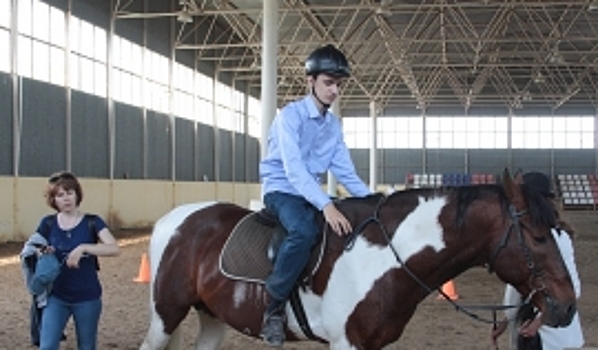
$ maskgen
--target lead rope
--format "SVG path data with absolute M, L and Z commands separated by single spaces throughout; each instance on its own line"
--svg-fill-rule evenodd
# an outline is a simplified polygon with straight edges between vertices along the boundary
M 353 248 L 357 236 L 364 230 L 366 226 L 373 222 L 377 223 L 393 254 L 396 260 L 412 279 L 418 283 L 429 295 L 434 291 L 415 275 L 402 260 L 392 243 L 387 231 L 385 227 L 379 219 L 379 212 L 381 207 L 385 202 L 387 197 L 385 195 L 379 202 L 373 215 L 362 222 L 356 228 L 347 238 L 345 250 L 347 251 Z M 505 321 L 496 321 L 496 311 L 522 307 L 523 303 L 516 305 L 471 305 L 464 307 L 455 302 L 445 293 L 439 287 L 435 290 L 443 296 L 445 300 L 449 302 L 457 310 L 478 321 L 488 324 L 493 324 L 495 328 L 497 324 Z M 468 310 L 491 310 L 493 313 L 493 319 L 491 320 L 484 318 L 473 312 Z M 512 223 L 505 234 L 509 234 L 514 223 Z M 529 295 L 526 300 L 532 299 Z M 499 254 L 497 249 L 496 254 Z

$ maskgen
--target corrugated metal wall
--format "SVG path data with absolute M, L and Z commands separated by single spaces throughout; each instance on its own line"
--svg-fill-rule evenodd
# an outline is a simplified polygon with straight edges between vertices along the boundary
M 114 104 L 114 166 L 112 175 L 110 160 L 111 147 L 108 102 L 104 99 L 75 90 L 69 93 L 65 88 L 29 79 L 22 79 L 20 89 L 22 93 L 22 116 L 20 128 L 19 176 L 44 176 L 67 167 L 70 158 L 72 170 L 80 176 L 101 178 L 172 179 L 179 181 L 219 181 L 258 182 L 258 166 L 260 154 L 259 139 L 224 130 L 218 130 L 201 123 L 167 115 L 116 102 Z M 498 173 L 505 167 L 530 169 L 559 174 L 594 173 L 596 168 L 596 150 L 489 150 L 485 149 L 463 150 L 396 150 L 378 150 L 378 183 L 402 183 L 407 173 L 443 173 L 447 172 Z M 13 76 L 0 72 L 0 175 L 9 176 L 14 174 L 14 136 Z M 154 21 L 145 30 L 142 21 L 116 21 L 116 33 L 138 43 L 143 42 L 154 51 L 169 56 L 171 35 L 169 23 L 167 19 Z M 107 28 L 110 22 L 109 4 L 92 0 L 73 1 L 73 14 L 94 24 Z M 369 150 L 351 150 L 360 176 L 367 182 L 369 178 Z M 177 59 L 189 65 L 196 64 L 203 73 L 214 76 L 214 68 L 205 63 L 196 63 L 192 52 L 177 53 Z M 471 115 L 505 115 L 509 112 L 501 107 L 470 110 Z M 428 110 L 429 115 L 458 115 L 464 113 L 461 109 L 447 110 Z M 384 114 L 413 115 L 420 112 L 412 108 L 396 108 Z M 164 10 L 168 3 L 149 1 L 152 10 Z M 48 4 L 65 9 L 68 1 L 52 0 Z M 368 116 L 368 108 L 350 113 Z M 532 111 L 520 113 L 542 114 L 548 111 Z M 219 74 L 219 78 L 231 81 L 225 74 Z M 67 108 L 71 109 L 71 120 L 67 119 Z M 558 109 L 555 114 L 566 113 Z

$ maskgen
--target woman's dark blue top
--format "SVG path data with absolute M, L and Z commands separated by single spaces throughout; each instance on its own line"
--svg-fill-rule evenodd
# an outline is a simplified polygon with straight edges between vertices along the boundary
M 85 215 L 77 225 L 69 230 L 64 230 L 59 227 L 55 216 L 51 221 L 48 237 L 49 245 L 54 247 L 56 256 L 61 263 L 61 271 L 54 284 L 50 294 L 66 302 L 73 303 L 94 300 L 100 298 L 102 294 L 102 288 L 98 278 L 97 267 L 97 257 L 85 254 L 79 261 L 79 268 L 70 268 L 66 266 L 67 255 L 80 244 L 94 244 L 98 242 L 98 234 L 103 228 L 107 227 L 106 223 L 98 216 L 91 216 Z M 45 217 L 40 223 L 37 232 L 43 232 L 48 228 L 44 228 L 45 222 L 49 217 Z M 89 220 L 95 220 L 95 227 L 89 223 Z M 90 229 L 94 227 L 94 232 Z

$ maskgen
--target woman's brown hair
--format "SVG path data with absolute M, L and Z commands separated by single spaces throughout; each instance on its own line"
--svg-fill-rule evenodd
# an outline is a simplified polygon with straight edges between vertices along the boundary
M 82 202 L 83 196 L 82 188 L 78 180 L 75 175 L 69 172 L 64 171 L 58 172 L 51 175 L 48 181 L 48 185 L 45 192 L 46 202 L 48 205 L 57 211 L 59 210 L 55 203 L 55 198 L 56 194 L 60 188 L 64 189 L 65 191 L 72 190 L 76 192 L 77 198 L 77 207 Z

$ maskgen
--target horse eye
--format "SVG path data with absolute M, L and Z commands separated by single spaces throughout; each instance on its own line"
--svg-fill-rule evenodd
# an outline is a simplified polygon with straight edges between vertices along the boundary
M 547 241 L 547 237 L 543 236 L 537 237 L 538 236 L 533 236 L 534 241 L 541 244 L 545 244 Z

